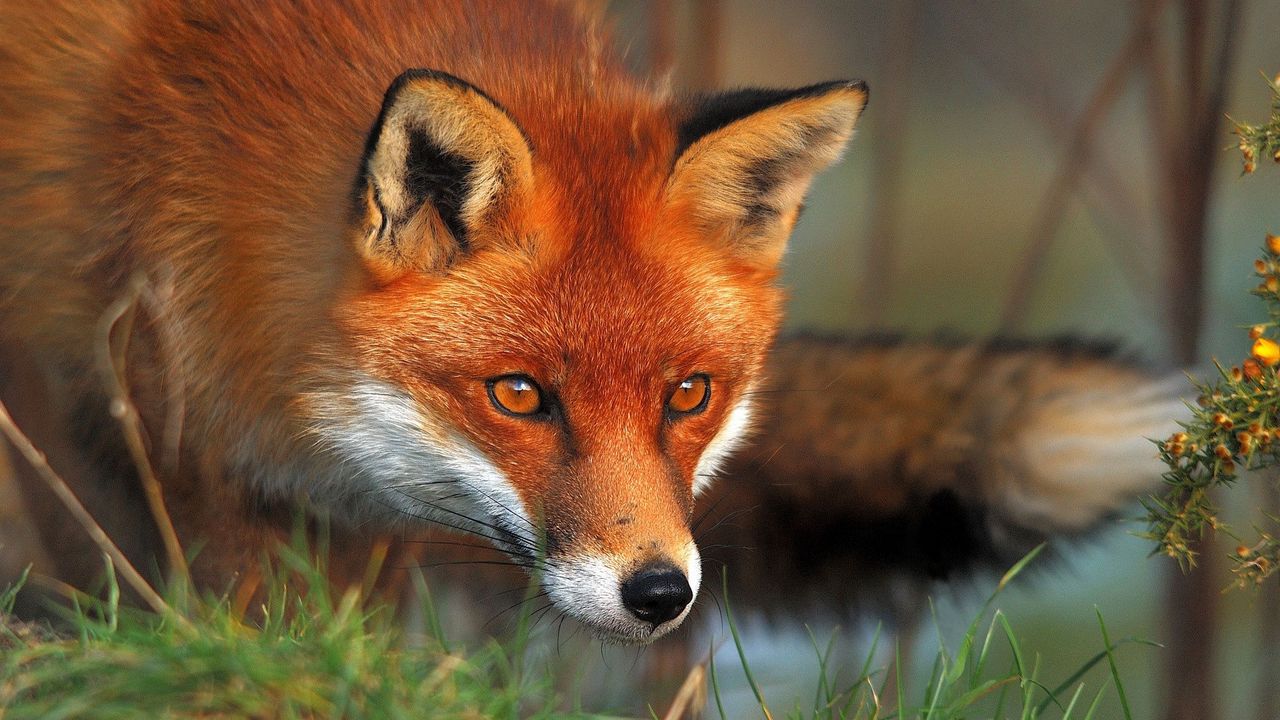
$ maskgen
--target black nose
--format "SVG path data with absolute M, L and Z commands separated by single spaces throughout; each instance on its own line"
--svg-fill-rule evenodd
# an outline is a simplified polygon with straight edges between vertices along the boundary
M 644 566 L 621 584 L 621 595 L 624 606 L 637 618 L 655 626 L 677 617 L 692 600 L 693 593 L 684 574 L 672 565 L 664 563 Z

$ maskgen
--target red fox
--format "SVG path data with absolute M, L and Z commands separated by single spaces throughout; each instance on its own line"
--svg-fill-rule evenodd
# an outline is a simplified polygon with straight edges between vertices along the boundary
M 125 367 L 142 416 L 154 436 L 180 401 L 181 450 L 163 490 L 184 544 L 203 543 L 196 577 L 215 585 L 256 553 L 278 508 L 305 505 L 351 527 L 395 529 L 435 522 L 484 535 L 518 562 L 543 567 L 545 588 L 558 608 L 612 642 L 647 643 L 682 623 L 699 588 L 702 566 L 688 527 L 696 495 L 748 428 L 752 394 L 781 313 L 776 267 L 813 175 L 840 156 L 868 96 L 864 83 L 840 80 L 792 90 L 742 90 L 694 98 L 675 98 L 631 76 L 612 52 L 604 31 L 563 2 L 242 2 L 100 2 L 16 3 L 0 19 L 0 235 L 5 261 L 0 273 L 6 399 L 91 508 L 128 507 L 135 517 L 105 522 L 140 559 L 151 544 L 97 372 L 104 312 L 138 275 L 172 290 L 130 329 Z M 67 524 L 48 521 L 45 542 L 67 547 Z
M 114 340 L 163 477 L 165 500 L 185 546 L 201 548 L 193 572 L 203 586 L 221 588 L 287 529 L 299 506 L 338 522 L 334 545 L 358 565 L 373 533 L 439 525 L 483 536 L 521 565 L 539 568 L 555 606 L 611 642 L 647 643 L 681 625 L 701 584 L 701 559 L 690 530 L 696 500 L 746 436 L 769 374 L 777 389 L 830 381 L 828 369 L 806 370 L 839 349 L 816 341 L 785 344 L 771 374 L 763 368 L 782 312 L 776 269 L 812 176 L 840 155 L 868 98 L 865 84 L 843 80 L 791 90 L 743 90 L 698 97 L 673 97 L 625 71 L 599 24 L 566 3 L 319 1 L 95 2 L 14 3 L 0 15 L 0 397 L 117 542 L 143 567 L 157 557 L 158 539 L 101 380 L 102 356 Z M 795 393 L 776 406 L 756 447 L 729 471 L 763 483 L 723 487 L 724 509 L 757 497 L 775 504 L 746 545 L 774 542 L 787 528 L 771 471 L 787 469 L 860 518 L 917 499 L 892 482 L 862 482 L 886 472 L 921 480 L 920 492 L 991 520 L 977 537 L 1009 554 L 1004 532 L 1083 529 L 1156 476 L 1096 482 L 1075 491 L 1019 454 L 967 454 L 951 434 L 918 433 L 917 396 L 887 391 L 882 406 L 855 402 L 863 385 L 834 384 L 830 393 Z M 100 571 L 98 553 L 21 466 L 25 500 L 62 579 L 83 587 Z M 1004 395 L 1001 359 L 983 355 L 964 371 L 994 378 L 970 404 L 969 448 L 985 447 L 987 426 L 1021 446 L 1083 416 L 1041 397 L 1037 423 L 985 422 L 977 407 Z M 876 406 L 900 410 L 885 438 L 929 437 L 952 463 L 931 474 L 926 452 L 879 455 Z M 130 326 L 112 332 L 108 311 L 141 276 L 152 290 Z M 919 382 L 876 361 L 877 383 Z M 1003 471 L 984 482 L 968 463 L 989 459 Z M 1068 397 L 1090 402 L 1084 381 L 1064 387 Z M 1051 377 L 1076 377 L 1049 362 L 1033 369 Z M 830 458 L 828 484 L 810 463 Z

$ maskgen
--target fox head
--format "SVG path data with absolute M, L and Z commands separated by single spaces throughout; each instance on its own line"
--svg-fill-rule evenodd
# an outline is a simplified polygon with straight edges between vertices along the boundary
M 391 84 L 368 140 L 355 190 L 349 236 L 361 268 L 337 317 L 356 364 L 318 424 L 361 491 L 350 504 L 384 516 L 438 523 L 484 536 L 523 566 L 541 569 L 546 590 L 558 608 L 612 642 L 647 643 L 681 624 L 701 583 L 700 557 L 689 528 L 695 497 L 748 429 L 752 391 L 780 319 L 781 292 L 775 285 L 778 264 L 814 173 L 835 160 L 851 135 L 868 93 L 861 82 L 835 82 L 787 91 L 743 90 L 678 102 L 627 98 L 510 98 L 509 108 L 463 80 L 435 71 L 411 70 Z

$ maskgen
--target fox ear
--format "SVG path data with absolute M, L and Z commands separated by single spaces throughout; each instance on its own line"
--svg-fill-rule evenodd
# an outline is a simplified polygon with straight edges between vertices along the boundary
M 772 267 L 779 261 L 813 175 L 837 159 L 851 135 L 869 94 L 864 82 L 839 81 L 792 90 L 739 90 L 698 98 L 688 106 L 678 129 L 677 159 L 667 185 L 668 202 L 686 209 L 700 226 L 699 230 L 729 245 L 741 258 L 762 267 Z
M 451 75 L 431 70 L 409 70 L 399 76 L 386 92 L 380 115 L 367 141 L 357 192 L 357 241 L 360 252 L 372 266 L 393 271 L 439 271 L 449 266 L 459 255 L 484 238 L 502 216 L 528 192 L 532 179 L 530 148 L 522 132 L 502 108 L 475 87 Z

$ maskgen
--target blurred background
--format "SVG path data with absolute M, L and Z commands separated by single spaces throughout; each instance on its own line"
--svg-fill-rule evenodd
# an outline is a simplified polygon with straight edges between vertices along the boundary
M 846 160 L 818 179 L 792 242 L 784 278 L 791 295 L 788 326 L 854 334 L 881 329 L 924 335 L 944 330 L 969 335 L 1106 337 L 1157 366 L 1207 371 L 1210 357 L 1236 363 L 1249 352 L 1244 327 L 1266 317 L 1249 291 L 1256 283 L 1251 264 L 1267 232 L 1280 233 L 1280 169 L 1264 158 L 1254 176 L 1244 176 L 1227 116 L 1254 123 L 1266 120 L 1270 97 L 1266 80 L 1280 70 L 1280 3 L 1080 0 L 1075 2 L 888 0 L 612 0 L 607 3 L 631 62 L 641 71 L 668 70 L 677 89 L 799 85 L 837 78 L 864 78 L 872 98 Z M 1133 519 L 1065 552 L 1069 560 L 1014 588 L 999 603 L 1055 683 L 1102 648 L 1094 607 L 1103 612 L 1112 637 L 1142 636 L 1166 647 L 1125 646 L 1118 657 L 1135 718 L 1280 718 L 1276 697 L 1280 615 L 1275 589 L 1223 593 L 1230 582 L 1220 545 L 1204 548 L 1205 567 L 1186 578 L 1165 558 L 1148 556 L 1152 545 L 1131 535 L 1145 526 Z M 751 626 L 749 652 L 754 672 L 776 704 L 811 702 L 817 663 L 800 622 L 793 627 Z M 966 588 L 940 588 L 936 598 L 943 637 L 953 645 L 995 581 Z M 733 717 L 757 715 L 730 644 L 717 653 Z M 1267 498 L 1243 488 L 1232 501 L 1245 528 Z M 938 637 L 928 628 L 915 639 L 924 662 L 932 662 Z M 840 637 L 852 658 L 868 630 L 845 628 Z M 823 641 L 832 628 L 813 627 Z

